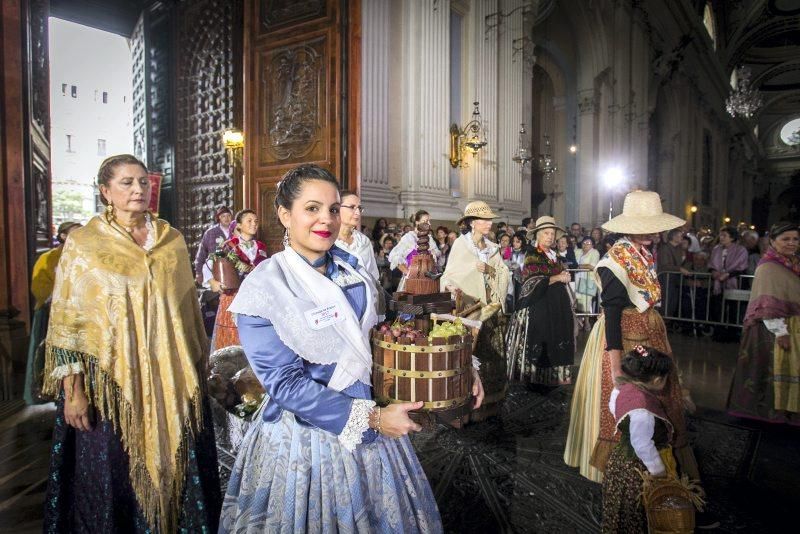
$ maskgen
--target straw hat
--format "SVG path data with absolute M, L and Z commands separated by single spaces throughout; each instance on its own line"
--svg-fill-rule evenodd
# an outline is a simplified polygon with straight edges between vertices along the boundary
M 534 228 L 527 232 L 527 240 L 532 241 L 536 240 L 536 235 L 538 231 L 551 228 L 555 230 L 555 237 L 557 239 L 566 232 L 563 229 L 557 226 L 555 219 L 551 216 L 541 216 L 536 220 Z
M 686 221 L 677 217 L 663 212 L 659 194 L 651 191 L 634 191 L 627 194 L 624 201 L 623 212 L 601 226 L 609 232 L 633 235 L 658 233 L 682 226 Z
M 500 217 L 495 214 L 487 203 L 483 201 L 472 201 L 465 207 L 464 216 L 456 222 L 456 226 L 459 226 L 469 220 L 477 218 L 480 219 L 494 219 Z

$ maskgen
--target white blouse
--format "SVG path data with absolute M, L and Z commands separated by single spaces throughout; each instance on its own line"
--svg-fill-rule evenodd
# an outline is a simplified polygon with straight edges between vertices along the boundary
M 655 476 L 659 476 L 665 473 L 665 467 L 653 440 L 653 436 L 655 428 L 655 415 L 644 409 L 636 409 L 629 412 L 627 416 L 630 422 L 629 428 L 631 444 L 636 454 L 645 465 L 650 473 Z M 612 414 L 615 414 L 616 401 L 620 391 L 615 387 L 611 394 L 609 402 L 609 408 Z

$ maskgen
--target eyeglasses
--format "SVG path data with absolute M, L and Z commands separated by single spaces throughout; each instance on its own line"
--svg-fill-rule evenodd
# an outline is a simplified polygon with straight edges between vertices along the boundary
M 365 208 L 361 205 L 340 205 L 340 207 L 345 208 L 351 209 L 360 213 L 365 213 Z

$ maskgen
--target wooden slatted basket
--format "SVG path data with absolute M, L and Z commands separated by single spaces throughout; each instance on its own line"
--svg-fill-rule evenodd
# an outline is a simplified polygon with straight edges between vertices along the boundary
M 376 401 L 382 405 L 394 403 L 423 401 L 424 405 L 420 412 L 410 414 L 412 418 L 425 426 L 437 420 L 459 427 L 463 424 L 462 417 L 468 413 L 471 405 L 472 373 L 472 354 L 473 338 L 472 334 L 429 339 L 425 335 L 413 339 L 405 335 L 395 338 L 391 332 L 382 333 L 376 330 L 372 334 L 373 364 L 373 381 Z

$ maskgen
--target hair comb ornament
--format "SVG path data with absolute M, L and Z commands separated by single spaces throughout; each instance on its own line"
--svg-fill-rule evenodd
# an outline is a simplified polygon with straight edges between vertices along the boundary
M 649 356 L 649 352 L 641 345 L 636 345 L 635 347 L 634 345 L 634 350 L 638 353 L 640 357 L 645 357 Z

